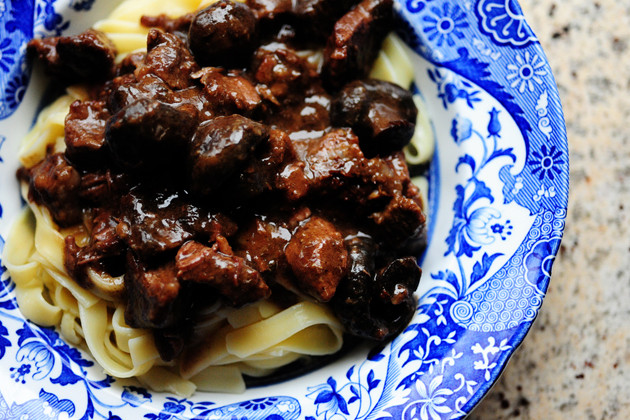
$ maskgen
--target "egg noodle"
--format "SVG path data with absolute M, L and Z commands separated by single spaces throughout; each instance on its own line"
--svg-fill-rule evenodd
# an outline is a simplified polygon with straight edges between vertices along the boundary
M 342 346 L 343 327 L 326 305 L 304 300 L 285 309 L 270 301 L 262 301 L 237 309 L 217 304 L 201 312 L 201 320 L 195 328 L 194 339 L 187 347 L 177 363 L 166 363 L 160 358 L 151 330 L 129 327 L 124 321 L 125 303 L 108 295 L 100 296 L 80 286 L 69 276 L 64 266 L 64 238 L 71 233 L 84 246 L 89 236 L 85 227 L 59 228 L 46 208 L 27 199 L 28 186 L 22 184 L 22 194 L 29 205 L 13 225 L 4 249 L 3 261 L 11 275 L 19 308 L 25 317 L 38 325 L 56 327 L 68 343 L 88 350 L 105 372 L 116 378 L 135 378 L 143 385 L 156 391 L 166 391 L 187 397 L 197 390 L 232 392 L 242 392 L 246 388 L 242 374 L 258 377 L 265 375 L 304 356 L 328 355 L 337 352 Z M 213 2 L 205 0 L 126 0 L 105 19 L 96 23 L 93 27 L 106 33 L 118 48 L 119 60 L 130 52 L 145 49 L 148 29 L 140 25 L 140 17 L 148 11 L 153 15 L 164 13 L 170 16 L 179 16 L 207 6 Z M 18 159 L 26 169 L 43 160 L 50 149 L 59 152 L 64 150 L 64 120 L 73 101 L 87 99 L 87 94 L 82 86 L 71 86 L 66 94 L 41 111 L 34 126 L 22 142 Z M 403 43 L 391 34 L 386 40 L 370 76 L 410 87 L 413 79 L 413 70 Z M 426 162 L 431 157 L 433 140 L 421 101 L 415 98 L 420 109 L 416 132 L 406 151 L 407 157 L 412 163 Z M 88 274 L 94 283 L 117 289 L 124 287 L 122 277 L 112 278 L 92 271 Z

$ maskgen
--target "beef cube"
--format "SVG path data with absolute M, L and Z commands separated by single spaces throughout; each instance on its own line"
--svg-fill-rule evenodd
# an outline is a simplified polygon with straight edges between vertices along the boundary
M 333 224 L 319 217 L 312 217 L 299 227 L 286 247 L 285 254 L 288 262 L 296 278 L 296 283 L 303 291 L 318 300 L 324 302 L 329 301 L 334 295 L 337 287 L 342 278 L 346 275 L 348 256 L 341 233 L 337 230 Z
M 117 231 L 118 222 L 109 210 L 99 209 L 92 222 L 89 240 L 87 246 L 79 247 L 74 236 L 70 235 L 65 238 L 64 261 L 65 268 L 72 278 L 84 287 L 88 289 L 107 294 L 113 293 L 115 297 L 122 297 L 122 285 L 111 284 L 106 286 L 102 284 L 96 285 L 92 282 L 87 272 L 88 268 L 110 275 L 118 276 L 119 272 L 111 273 L 113 267 L 117 272 L 121 264 L 114 266 L 113 261 L 117 259 L 121 263 L 126 249 L 125 243 L 119 237 Z
M 330 86 L 338 88 L 352 80 L 363 78 L 368 74 L 372 64 L 378 55 L 383 39 L 392 28 L 393 12 L 393 0 L 364 0 L 347 13 L 335 24 L 333 32 L 328 39 L 324 54 L 324 60 L 322 75 Z
M 256 18 L 253 12 L 246 4 L 227 0 L 219 0 L 196 14 L 190 26 L 188 36 L 190 49 L 200 64 L 210 66 L 233 67 L 246 62 L 253 50 L 256 37 Z
M 209 285 L 234 306 L 239 306 L 269 297 L 271 292 L 259 272 L 247 265 L 245 260 L 241 257 L 233 255 L 224 238 L 219 237 L 212 247 L 208 247 L 198 242 L 192 241 L 185 243 L 178 252 L 176 257 L 177 275 L 183 282 L 187 281 Z
M 81 34 L 71 36 L 53 37 L 42 39 L 31 40 L 27 47 L 29 52 L 36 55 L 43 64 L 46 73 L 64 84 L 70 84 L 87 82 L 91 83 L 104 81 L 112 76 L 115 70 L 114 60 L 117 54 L 115 46 L 104 33 L 93 29 L 89 29 Z
M 393 245 L 397 245 L 410 238 L 417 236 L 425 224 L 425 217 L 419 200 L 405 197 L 397 194 L 387 205 L 384 209 L 371 215 L 373 221 L 382 240 Z
M 147 40 L 147 53 L 143 64 L 135 72 L 135 76 L 139 80 L 148 74 L 155 75 L 161 79 L 172 89 L 182 89 L 191 86 L 191 74 L 199 70 L 199 67 L 192 55 L 183 41 L 175 35 L 156 29 L 150 29 Z
M 134 71 L 143 65 L 145 59 L 146 52 L 140 51 L 127 54 L 117 66 L 116 76 L 133 75 Z
M 395 150 L 400 150 L 409 143 L 414 132 L 417 112 L 411 93 L 397 85 L 383 81 L 371 79 L 353 81 L 345 86 L 334 99 L 331 108 L 331 119 L 336 126 L 349 127 L 359 136 L 363 153 L 369 157 L 377 154 L 386 155 Z
M 103 101 L 76 101 L 71 104 L 69 112 L 65 119 L 65 137 L 66 149 L 65 154 L 69 161 L 79 168 L 92 168 L 100 165 L 108 157 L 108 151 L 105 145 L 105 126 L 110 114 Z
M 239 249 L 238 254 L 244 258 L 258 271 L 263 274 L 275 271 L 281 265 L 286 263 L 284 255 L 284 249 L 291 238 L 291 232 L 284 223 L 268 221 L 261 217 L 256 217 L 255 219 L 246 230 L 240 233 L 236 239 Z
M 294 6 L 293 11 L 297 18 L 297 28 L 306 35 L 314 36 L 318 39 L 325 40 L 333 30 L 335 24 L 352 6 L 358 2 L 357 0 L 296 0 Z
M 216 107 L 227 113 L 237 113 L 245 115 L 249 115 L 260 106 L 262 101 L 254 85 L 243 76 L 236 74 L 230 74 L 224 75 L 221 70 L 217 68 L 207 67 L 192 76 L 199 79 L 204 87 L 204 93 L 213 104 Z
M 195 193 L 204 195 L 218 188 L 225 180 L 243 167 L 258 145 L 269 140 L 269 131 L 265 126 L 240 115 L 235 115 L 218 117 L 201 124 L 193 137 L 189 159 L 191 171 L 191 188 Z
M 260 47 L 256 50 L 251 70 L 253 79 L 259 84 L 258 89 L 265 94 L 265 99 L 278 106 L 282 102 L 284 107 L 294 96 L 301 100 L 303 96 L 295 94 L 304 90 L 313 81 L 317 75 L 316 69 L 309 67 L 307 62 L 298 56 L 296 51 L 287 45 L 274 42 Z
M 50 210 L 53 220 L 62 227 L 66 227 L 78 224 L 82 221 L 82 208 L 78 194 L 81 178 L 79 172 L 71 165 L 67 161 L 62 153 L 56 153 L 47 156 L 44 160 L 28 170 L 21 171 L 18 176 L 29 181 L 31 198 L 37 202 L 43 204 Z
M 127 257 L 127 271 L 124 278 L 127 302 L 125 313 L 125 320 L 128 325 L 135 328 L 165 328 L 177 324 L 182 314 L 179 297 L 181 286 L 176 274 L 177 270 L 173 260 L 157 267 L 146 267 L 130 252 Z
M 86 172 L 81 175 L 81 180 L 78 194 L 81 200 L 87 203 L 93 207 L 101 207 L 112 203 L 112 201 L 118 198 L 123 191 L 128 191 L 129 187 L 125 174 L 115 174 L 108 170 L 102 171 Z
M 229 185 L 228 198 L 235 203 L 245 202 L 262 194 L 276 190 L 278 178 L 283 166 L 295 159 L 295 150 L 289 137 L 284 131 L 272 129 L 268 141 L 260 145 L 257 151 L 250 158 L 247 164 L 239 174 L 238 179 L 233 180 Z
M 156 100 L 140 99 L 118 112 L 107 122 L 105 136 L 106 142 L 119 163 L 130 169 L 149 166 L 156 167 L 163 173 L 165 167 L 169 168 L 178 162 L 177 157 L 182 157 L 187 144 L 197 125 L 197 112 L 194 107 L 186 108 L 182 107 L 176 108 Z

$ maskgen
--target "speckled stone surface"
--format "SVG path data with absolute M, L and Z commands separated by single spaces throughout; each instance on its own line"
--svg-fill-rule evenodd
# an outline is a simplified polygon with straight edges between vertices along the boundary
M 529 419 L 630 419 L 630 205 L 630 1 L 624 0 L 521 0 L 522 7 L 529 23 L 543 45 L 556 77 L 564 108 L 569 140 L 571 185 L 569 207 L 563 244 L 555 263 L 548 293 L 538 318 L 496 385 L 470 416 L 470 420 Z

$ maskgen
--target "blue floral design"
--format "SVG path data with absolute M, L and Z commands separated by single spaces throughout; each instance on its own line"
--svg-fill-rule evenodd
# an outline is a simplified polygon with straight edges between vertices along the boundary
M 533 158 L 529 160 L 528 164 L 532 165 L 532 173 L 538 176 L 541 181 L 547 178 L 553 181 L 556 175 L 560 175 L 562 172 L 560 166 L 565 164 L 565 160 L 562 158 L 563 153 L 554 146 L 547 147 L 544 143 L 541 147 L 540 152 L 536 151 L 532 152 Z
M 454 103 L 459 99 L 463 99 L 470 108 L 474 108 L 474 104 L 482 100 L 478 96 L 481 91 L 474 89 L 473 85 L 461 78 L 456 76 L 452 73 L 442 71 L 436 68 L 432 70 L 428 70 L 428 74 L 431 80 L 437 85 L 438 91 L 438 96 L 442 101 L 444 109 L 448 109 L 450 105 Z
M 510 82 L 510 87 L 517 88 L 520 93 L 524 93 L 526 89 L 530 92 L 534 92 L 536 85 L 543 85 L 543 77 L 547 75 L 546 62 L 537 54 L 531 55 L 529 51 L 526 51 L 522 57 L 520 54 L 515 54 L 516 64 L 512 63 L 508 64 L 507 69 L 511 71 L 505 78 Z
M 453 120 L 450 133 L 456 143 L 460 143 L 472 137 L 473 133 L 473 127 L 472 122 L 470 119 L 462 117 L 458 114 Z
M 240 406 L 248 410 L 256 411 L 260 410 L 264 410 L 265 408 L 270 407 L 276 404 L 279 398 L 270 397 L 268 398 L 263 398 L 246 401 L 240 404 Z
M 312 388 L 314 390 L 308 395 L 310 396 L 316 394 L 315 403 L 317 407 L 317 416 L 323 415 L 325 420 L 330 418 L 340 412 L 347 415 L 349 414 L 348 405 L 345 399 L 337 390 L 337 382 L 330 376 L 326 383 Z
M 7 38 L 0 42 L 0 68 L 5 72 L 9 72 L 12 65 L 15 64 L 15 58 L 16 50 L 12 44 L 11 39 Z
M 87 11 L 91 10 L 95 0 L 72 0 L 70 6 L 72 8 L 77 11 Z
M 527 46 L 536 41 L 536 38 L 526 22 L 518 4 L 515 0 L 480 0 L 477 4 L 476 12 L 478 16 L 479 25 L 481 31 L 491 36 L 494 41 L 499 44 L 506 44 L 521 48 Z
M 446 2 L 442 5 L 442 9 L 435 7 L 430 8 L 431 13 L 424 16 L 422 20 L 426 23 L 423 32 L 427 34 L 429 40 L 433 41 L 437 39 L 437 46 L 440 47 L 445 43 L 450 46 L 455 45 L 454 37 L 461 40 L 465 38 L 463 30 L 470 26 L 466 20 L 466 14 L 459 5 L 453 5 Z
M 163 404 L 163 407 L 159 414 L 150 413 L 145 415 L 144 417 L 153 420 L 165 420 L 178 419 L 177 415 L 185 411 L 186 407 L 183 403 L 187 401 L 184 399 L 176 399 L 172 397 L 167 397 L 168 401 Z
M 551 270 L 553 262 L 555 258 L 555 252 L 558 248 L 560 244 L 560 238 L 555 237 L 548 240 L 539 242 L 525 258 L 525 265 L 527 269 L 527 279 L 529 283 L 535 286 L 540 290 L 542 289 L 545 279 L 551 275 Z

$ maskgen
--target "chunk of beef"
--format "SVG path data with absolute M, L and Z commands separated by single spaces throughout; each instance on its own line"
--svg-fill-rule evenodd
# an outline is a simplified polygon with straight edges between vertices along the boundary
M 367 164 L 367 160 L 360 149 L 358 139 L 350 129 L 336 129 L 319 138 L 302 140 L 293 142 L 297 157 L 295 161 L 289 162 L 281 172 L 276 186 L 284 192 L 291 201 L 296 201 L 314 193 L 325 192 L 338 192 L 345 186 L 349 186 L 355 183 L 349 183 L 349 179 L 359 179 L 361 175 L 361 169 Z
M 351 127 L 360 139 L 362 149 L 367 156 L 382 155 L 388 154 L 395 150 L 400 150 L 409 143 L 414 133 L 417 111 L 411 93 L 397 85 L 379 80 L 369 79 L 354 81 L 346 85 L 335 98 L 331 107 L 332 120 L 334 125 L 344 127 Z
M 352 237 L 346 243 L 348 248 L 350 269 L 347 276 L 340 283 L 333 301 L 333 309 L 347 331 L 354 335 L 380 341 L 388 339 L 400 333 L 412 318 L 416 308 L 416 303 L 413 294 L 418 285 L 421 273 L 414 257 L 398 258 L 376 272 L 375 261 L 377 251 L 375 242 L 370 237 Z
M 231 180 L 229 187 L 223 190 L 226 194 L 224 198 L 229 199 L 231 203 L 243 203 L 248 201 L 265 193 L 271 192 L 276 190 L 279 177 L 283 167 L 289 162 L 292 162 L 295 158 L 295 150 L 289 137 L 284 131 L 272 129 L 270 131 L 269 140 L 260 144 L 258 148 L 253 155 L 251 155 L 243 169 L 239 172 L 238 177 Z
M 324 54 L 324 60 L 322 75 L 330 86 L 338 88 L 352 80 L 364 78 L 368 74 L 372 64 L 378 54 L 382 41 L 392 28 L 393 10 L 393 0 L 364 0 L 336 22 L 333 32 L 328 39 Z
M 149 100 L 157 100 L 166 104 L 174 92 L 165 83 L 162 79 L 152 74 L 147 74 L 139 81 L 134 74 L 125 74 L 115 78 L 106 86 L 108 94 L 108 106 L 110 112 L 114 114 L 121 110 L 142 99 Z
M 82 208 L 78 194 L 81 181 L 80 173 L 66 160 L 62 153 L 55 153 L 49 155 L 43 160 L 28 170 L 22 170 L 18 171 L 18 177 L 29 182 L 29 190 L 30 198 L 36 202 L 45 205 L 49 210 L 54 221 L 62 227 L 66 227 L 78 224 L 82 221 Z
M 163 172 L 164 167 L 171 168 L 178 161 L 177 157 L 183 157 L 186 146 L 197 125 L 197 110 L 193 107 L 182 107 L 176 108 L 156 100 L 141 99 L 124 108 L 107 121 L 105 136 L 106 143 L 119 163 L 131 169 L 142 167 L 156 167 Z
M 286 247 L 285 252 L 287 260 L 295 275 L 298 286 L 306 293 L 320 301 L 327 302 L 334 296 L 337 286 L 347 271 L 347 254 L 342 235 L 333 224 L 326 220 L 316 216 L 311 218 L 299 227 Z
M 182 193 L 165 191 L 151 192 L 141 191 L 135 188 L 123 197 L 121 203 L 122 222 L 118 227 L 118 233 L 135 253 L 145 259 L 170 251 L 174 251 L 188 240 L 195 238 L 207 240 L 215 240 L 218 235 L 230 236 L 236 232 L 236 225 L 226 216 L 219 214 L 213 214 L 188 203 Z
M 191 86 L 191 74 L 199 70 L 199 66 L 183 41 L 175 35 L 156 29 L 150 29 L 147 40 L 147 53 L 143 64 L 135 70 L 135 77 L 140 80 L 147 74 L 151 74 L 157 76 L 165 82 L 167 86 L 173 89 L 182 89 Z
M 263 97 L 273 105 L 286 105 L 291 102 L 300 101 L 304 95 L 300 92 L 304 92 L 311 83 L 317 83 L 317 68 L 297 55 L 297 51 L 283 43 L 274 42 L 264 45 L 256 50 L 251 68 L 252 79 L 259 84 L 257 88 Z
M 114 62 L 117 52 L 115 46 L 104 33 L 93 29 L 89 29 L 81 34 L 70 36 L 64 36 L 30 40 L 27 46 L 29 53 L 34 54 L 43 63 L 45 73 L 64 84 L 70 84 L 88 82 L 101 82 L 111 77 L 115 70 Z
M 93 290 L 101 285 L 94 286 L 87 273 L 88 268 L 111 275 L 118 275 L 117 271 L 120 265 L 121 257 L 126 253 L 126 246 L 117 233 L 118 221 L 109 210 L 99 209 L 92 220 L 92 224 L 87 245 L 79 247 L 74 236 L 70 235 L 65 238 L 64 263 L 66 269 L 76 281 L 84 287 Z M 116 296 L 109 296 L 121 298 L 122 288 L 117 288 L 115 292 Z M 112 292 L 112 288 L 101 292 Z
M 296 26 L 298 30 L 307 35 L 313 36 L 317 39 L 325 40 L 332 31 L 337 21 L 349 11 L 352 6 L 356 4 L 359 0 L 296 0 L 294 6 L 293 11 L 297 18 Z
M 124 277 L 127 301 L 125 313 L 125 320 L 128 325 L 135 328 L 164 328 L 175 325 L 179 322 L 183 312 L 180 296 L 181 286 L 177 276 L 177 269 L 173 260 L 156 267 L 148 267 L 143 264 L 130 252 L 127 257 L 127 271 Z
M 329 115 L 331 99 L 325 92 L 316 92 L 305 97 L 299 102 L 278 108 L 274 113 L 269 113 L 265 121 L 267 124 L 291 134 L 292 137 L 299 138 L 322 135 L 324 131 L 330 127 L 330 115 Z
M 68 160 L 74 165 L 80 168 L 92 168 L 101 165 L 108 156 L 108 151 L 105 145 L 105 126 L 110 114 L 104 101 L 87 101 L 76 101 L 71 104 L 69 112 L 65 119 L 65 137 L 66 149 L 65 154 Z
M 425 224 L 425 216 L 420 202 L 417 197 L 409 198 L 400 195 L 396 195 L 390 200 L 382 211 L 376 212 L 370 216 L 375 224 L 375 229 L 380 239 L 390 244 L 395 245 L 399 244 L 404 241 L 419 235 Z
M 235 306 L 239 306 L 269 297 L 270 290 L 262 278 L 259 272 L 247 265 L 244 258 L 232 255 L 232 251 L 224 238 L 219 238 L 210 248 L 198 242 L 191 241 L 184 244 L 177 253 L 176 261 L 178 277 L 183 281 L 188 281 L 205 284 L 213 287 L 225 299 Z
M 116 76 L 131 75 L 135 72 L 135 70 L 142 66 L 144 62 L 146 56 L 146 52 L 141 51 L 138 51 L 127 54 L 118 65 L 116 72 Z
M 190 48 L 198 62 L 203 65 L 233 67 L 247 61 L 254 48 L 254 44 L 256 40 L 256 16 L 246 4 L 227 0 L 219 0 L 196 14 L 190 26 L 188 35 Z
M 217 68 L 207 67 L 202 70 L 194 74 L 193 77 L 198 78 L 204 87 L 204 91 L 209 100 L 224 113 L 228 114 L 235 113 L 246 115 L 250 115 L 261 105 L 262 101 L 260 96 L 251 82 L 241 75 L 233 73 L 224 74 L 222 70 Z
M 253 267 L 262 274 L 275 272 L 281 264 L 286 264 L 284 253 L 284 249 L 291 238 L 291 233 L 285 223 L 271 221 L 264 217 L 256 217 L 246 229 L 238 234 L 236 241 L 238 248 L 238 255 L 243 257 Z
M 156 100 L 175 109 L 180 109 L 184 112 L 191 113 L 191 117 L 201 121 L 209 119 L 215 114 L 215 107 L 209 100 L 199 86 L 192 86 L 178 90 L 174 90 L 167 86 L 162 79 L 152 74 L 148 73 L 139 80 L 132 74 L 125 75 L 114 79 L 107 87 L 108 92 L 107 99 L 109 108 L 115 113 L 128 106 L 140 100 L 152 101 Z
M 112 173 L 111 170 L 101 170 L 97 171 L 89 171 L 82 174 L 78 194 L 80 199 L 88 205 L 92 207 L 106 207 L 117 201 L 122 193 L 129 190 L 128 178 L 124 174 L 118 173 Z
M 203 123 L 198 129 L 193 138 L 190 151 L 189 162 L 191 173 L 191 187 L 194 192 L 204 195 L 218 188 L 230 176 L 242 168 L 258 145 L 266 141 L 269 137 L 269 131 L 265 126 L 240 115 L 235 115 L 218 117 Z

